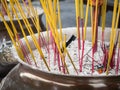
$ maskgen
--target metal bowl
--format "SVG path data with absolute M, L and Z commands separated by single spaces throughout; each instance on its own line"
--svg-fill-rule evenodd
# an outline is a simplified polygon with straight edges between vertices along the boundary
M 1 87 L 0 89 L 3 90 L 120 90 L 120 75 L 106 76 L 83 76 L 65 75 L 57 74 L 45 71 L 41 71 L 41 70 L 26 63 L 21 60 L 17 55 L 17 53 L 14 53 L 15 57 L 16 58 L 17 58 L 20 63 L 12 70 L 2 82 Z M 65 35 L 65 33 L 70 35 L 75 34 L 75 32 L 76 28 L 67 28 L 62 30 Z M 107 41 L 109 41 L 110 29 L 112 28 L 106 28 L 105 33 L 106 38 L 104 39 Z M 89 35 L 91 28 L 88 28 L 87 33 L 87 37 L 88 39 L 92 36 L 89 36 Z M 99 26 L 99 34 L 101 34 L 101 29 Z M 34 50 L 34 46 L 30 46 L 33 48 Z M 98 37 L 100 40 L 100 35 Z M 45 31 L 44 34 L 46 33 Z M 33 45 L 32 43 L 31 45 Z

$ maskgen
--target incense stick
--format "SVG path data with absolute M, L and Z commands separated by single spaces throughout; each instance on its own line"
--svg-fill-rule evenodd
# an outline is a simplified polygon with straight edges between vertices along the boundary
M 104 0 L 103 3 L 101 12 L 102 16 L 102 23 L 101 21 L 102 29 L 102 34 L 101 39 L 102 37 L 101 41 L 102 39 L 102 48 L 104 44 L 104 33 L 106 22 L 105 24 L 106 18 L 106 14 L 107 4 L 107 0 Z
M 79 0 L 75 0 L 76 12 L 76 20 L 77 32 L 78 44 L 78 53 L 79 65 L 80 66 L 80 51 L 81 47 L 80 36 L 80 4 Z M 82 67 L 80 67 L 80 68 L 81 68 Z
M 116 13 L 118 0 L 115 0 L 114 3 L 113 17 L 112 20 L 112 28 L 110 38 L 110 46 L 109 53 L 107 67 L 106 72 L 107 76 L 109 72 L 108 73 L 110 66 L 111 59 L 112 57 L 113 49 L 114 45 L 115 37 L 116 32 L 114 26 L 115 28 L 115 23 Z

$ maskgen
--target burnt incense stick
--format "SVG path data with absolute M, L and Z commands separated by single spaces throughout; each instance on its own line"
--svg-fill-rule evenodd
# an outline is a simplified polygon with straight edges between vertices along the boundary
M 67 48 L 69 44 L 76 39 L 76 36 L 72 35 L 68 41 L 66 42 L 66 46 Z

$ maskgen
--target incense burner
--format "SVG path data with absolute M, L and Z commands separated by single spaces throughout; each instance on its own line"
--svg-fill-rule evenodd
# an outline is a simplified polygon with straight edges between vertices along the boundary
M 2 90 L 8 90 L 6 89 L 13 90 L 33 90 L 102 90 L 100 89 L 107 90 L 120 90 L 120 75 L 114 75 L 108 76 L 110 75 L 98 76 L 86 76 L 68 75 L 58 74 L 52 73 L 48 71 L 43 71 L 39 69 L 36 67 L 32 66 L 25 62 L 21 60 L 15 51 L 14 47 L 13 49 L 14 55 L 16 59 L 20 62 L 7 76 L 3 81 L 0 88 Z M 63 30 L 63 34 L 66 34 L 70 36 L 76 33 L 76 31 L 75 33 L 76 28 L 66 28 L 64 29 Z M 111 28 L 106 28 L 105 31 L 105 41 L 109 41 L 110 33 Z M 87 29 L 87 39 L 90 40 L 91 40 L 91 37 L 89 33 L 90 33 L 91 29 L 89 26 Z M 98 39 L 100 40 L 101 36 L 100 38 L 102 32 L 101 31 L 101 27 L 99 27 L 98 32 Z M 28 36 L 31 43 L 30 44 L 32 49 L 34 50 L 35 48 L 35 46 L 34 46 L 30 36 Z M 46 37 L 47 32 L 43 32 L 43 33 Z M 24 39 L 23 40 L 24 42 Z
M 7 39 L 5 40 L 10 40 L 10 38 L 8 34 L 7 30 L 2 20 L 0 22 L 0 30 L 1 34 L 0 32 L 0 38 L 4 38 L 3 37 Z M 42 30 L 43 31 L 47 30 L 46 29 L 42 21 L 43 11 L 40 7 L 36 7 L 34 8 L 39 9 L 38 16 L 39 14 L 39 18 L 40 26 Z M 13 22 L 15 26 L 15 27 L 18 31 L 18 34 L 21 36 L 19 37 L 23 37 L 21 29 L 17 19 L 15 18 L 13 18 Z M 27 21 L 28 20 L 30 24 L 32 29 L 34 29 L 34 33 L 38 32 L 37 31 L 30 17 L 27 17 Z M 20 21 L 27 36 L 28 34 L 29 36 L 29 34 L 26 27 L 22 18 L 19 18 Z M 8 25 L 9 25 L 10 29 L 12 29 L 12 26 L 8 16 L 6 15 L 3 17 L 5 18 Z M 33 16 L 32 18 L 34 18 Z M 19 17 L 20 17 L 20 16 L 19 15 Z M 0 19 L 1 19 L 1 18 L 0 17 Z

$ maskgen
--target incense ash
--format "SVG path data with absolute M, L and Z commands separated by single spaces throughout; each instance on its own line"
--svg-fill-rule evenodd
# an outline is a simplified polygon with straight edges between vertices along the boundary
M 85 43 L 85 48 L 83 57 L 82 72 L 80 72 L 79 60 L 78 56 L 79 57 L 78 53 L 77 52 L 77 48 L 78 48 L 77 44 L 77 40 L 74 41 L 72 41 L 70 45 L 69 44 L 67 48 L 66 48 L 68 51 L 72 59 L 75 66 L 75 69 L 74 67 L 71 63 L 70 59 L 67 54 L 65 57 L 65 62 L 67 65 L 67 69 L 68 67 L 69 74 L 66 72 L 64 72 L 64 68 L 62 67 L 64 67 L 61 60 L 59 61 L 60 58 L 58 57 L 59 55 L 59 53 L 55 53 L 54 48 L 53 50 L 54 46 L 53 44 L 52 44 L 48 46 L 47 47 L 49 47 L 49 54 L 47 50 L 46 50 L 46 46 L 42 47 L 42 50 L 45 56 L 45 58 L 50 68 L 50 72 L 52 73 L 59 74 L 74 75 L 83 76 L 91 76 L 91 75 L 95 76 L 99 76 L 106 75 L 106 71 L 107 59 L 106 61 L 106 65 L 104 65 L 105 61 L 104 60 L 104 51 L 102 50 L 101 43 L 102 42 L 98 41 L 98 48 L 93 58 L 94 58 L 94 73 L 92 73 L 92 56 L 91 58 L 92 52 L 92 43 L 86 40 Z M 38 68 L 43 71 L 48 71 L 46 66 L 43 61 L 40 55 L 39 54 L 38 50 L 34 50 L 33 53 L 34 53 L 37 65 L 37 69 Z M 118 51 L 117 53 L 118 47 L 115 52 L 116 52 L 114 58 L 115 59 L 113 63 L 113 67 L 110 68 L 108 76 L 109 75 L 116 75 L 116 67 L 117 59 L 117 55 Z M 29 54 L 30 61 L 32 64 L 32 66 L 35 66 L 35 64 L 32 59 L 31 55 Z M 106 48 L 108 51 L 109 47 L 109 42 L 105 42 Z M 117 75 L 119 75 L 120 74 L 120 70 L 119 70 Z M 80 56 L 82 56 L 82 50 L 80 50 L 81 55 Z M 59 64 L 60 62 L 60 66 Z

